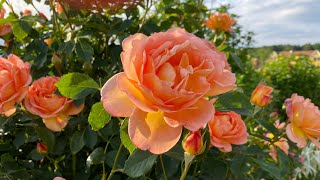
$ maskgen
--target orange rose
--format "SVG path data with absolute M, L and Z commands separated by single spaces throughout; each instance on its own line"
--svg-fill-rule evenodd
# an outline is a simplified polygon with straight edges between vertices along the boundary
M 232 111 L 228 112 L 222 112 L 216 111 L 213 119 L 209 121 L 208 126 L 209 124 L 210 139 L 211 145 L 216 147 L 220 149 L 220 151 L 227 152 L 228 152 L 232 151 L 232 147 L 231 144 L 239 145 L 244 144 L 247 142 L 248 133 L 247 132 L 246 126 L 242 119 L 240 115 Z
M 28 87 L 32 80 L 30 73 L 30 69 L 31 67 L 29 63 L 25 63 L 18 57 L 14 55 L 9 55 L 7 59 L 0 57 L 0 114 L 4 114 L 5 116 L 9 116 L 13 114 L 16 110 L 14 104 L 17 102 L 21 102 L 25 95 L 27 91 Z
M 10 24 L 8 23 L 3 23 L 5 24 L 0 24 L 0 36 L 2 36 L 8 34 L 10 31 L 11 33 L 12 28 Z M 3 19 L 6 12 L 7 11 L 3 8 L 2 7 L 0 14 L 0 19 Z
M 317 106 L 314 105 L 310 100 L 311 99 L 306 99 L 302 96 L 298 96 L 297 94 L 292 94 L 291 98 L 290 98 L 285 101 L 286 111 L 287 115 L 289 119 L 289 123 L 286 128 L 286 132 L 288 137 L 292 142 L 296 143 L 299 148 L 305 147 L 307 143 L 307 139 L 311 140 L 312 142 L 316 144 L 318 148 L 320 148 L 320 144 L 317 140 L 317 138 L 320 138 L 320 112 Z
M 80 105 L 79 107 L 75 106 L 71 99 L 66 98 L 66 97 L 54 94 L 57 88 L 54 84 L 59 81 L 59 77 L 47 76 L 48 77 L 43 77 L 34 82 L 29 88 L 27 94 L 23 103 L 26 108 L 29 112 L 33 114 L 38 115 L 42 118 L 44 123 L 46 127 L 53 131 L 60 131 L 68 124 L 69 115 L 75 115 L 81 112 L 84 107 L 84 104 Z
M 129 117 L 129 135 L 132 141 L 138 148 L 149 151 L 156 154 L 164 153 L 174 146 L 178 141 L 180 137 L 183 126 L 191 131 L 196 131 L 201 128 L 212 118 L 214 111 L 213 102 L 208 100 L 206 96 L 213 96 L 227 92 L 235 88 L 235 76 L 230 70 L 225 55 L 217 51 L 213 44 L 205 40 L 199 38 L 179 28 L 174 28 L 165 32 L 155 33 L 149 37 L 139 33 L 128 37 L 122 42 L 123 50 L 121 57 L 124 71 L 115 75 L 106 82 L 101 91 L 101 100 L 106 110 L 113 116 L 125 117 Z
M 230 32 L 232 31 L 231 27 L 235 24 L 235 21 L 229 16 L 230 15 L 226 13 L 222 13 L 220 14 L 212 14 L 208 20 L 206 22 L 206 26 L 211 29 L 217 31 Z
M 270 104 L 272 96 L 271 95 L 273 88 L 269 86 L 267 86 L 261 83 L 260 82 L 253 92 L 251 96 L 251 102 L 255 105 L 260 106 L 258 107 L 263 107 L 269 104 Z

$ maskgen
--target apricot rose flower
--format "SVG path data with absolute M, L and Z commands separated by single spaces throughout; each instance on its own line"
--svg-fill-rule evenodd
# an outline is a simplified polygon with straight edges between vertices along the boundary
M 268 106 L 266 105 L 270 104 L 272 96 L 271 95 L 273 88 L 269 86 L 265 85 L 261 83 L 260 82 L 252 93 L 251 97 L 251 101 L 253 104 L 258 106 L 261 107 Z
M 124 71 L 115 75 L 106 82 L 101 91 L 101 100 L 105 108 L 111 115 L 121 117 L 130 117 L 128 131 L 132 142 L 140 149 L 149 151 L 156 154 L 164 153 L 173 147 L 178 142 L 183 126 L 191 131 L 196 131 L 201 128 L 212 118 L 214 113 L 213 100 L 209 101 L 206 97 L 225 93 L 235 88 L 235 76 L 230 70 L 225 55 L 217 51 L 213 44 L 203 39 L 197 37 L 181 28 L 174 28 L 164 32 L 156 33 L 150 36 L 138 33 L 130 36 L 124 40 L 122 44 L 123 50 L 121 54 L 121 58 Z
M 77 107 L 72 100 L 60 95 L 54 94 L 57 88 L 54 83 L 58 83 L 59 77 L 51 76 L 46 76 L 48 77 L 43 77 L 33 82 L 33 84 L 29 87 L 28 92 L 25 98 L 23 103 L 27 110 L 31 113 L 40 116 L 47 128 L 53 131 L 57 132 L 62 130 L 68 123 L 69 115 L 75 115 L 81 112 L 85 105 L 83 104 Z
M 317 106 L 314 105 L 308 98 L 306 99 L 302 96 L 296 94 L 292 94 L 291 98 L 286 99 L 285 104 L 286 108 L 286 112 L 289 119 L 289 123 L 286 128 L 286 132 L 288 137 L 292 142 L 296 143 L 299 148 L 305 147 L 307 143 L 307 139 L 311 140 L 320 149 L 320 144 L 317 139 L 320 138 L 320 112 Z
M 9 116 L 16 112 L 16 109 L 14 105 L 17 102 L 21 102 L 27 92 L 28 86 L 32 81 L 32 76 L 31 78 L 30 71 L 31 66 L 28 62 L 24 63 L 18 56 L 11 54 L 13 55 L 9 55 L 7 59 L 0 57 L 0 114 L 4 114 L 5 116 Z
M 209 127 L 210 139 L 211 145 L 217 147 L 220 151 L 224 152 L 228 152 L 232 151 L 232 146 L 231 144 L 239 145 L 244 144 L 247 142 L 248 133 L 247 132 L 246 126 L 240 115 L 233 111 L 227 112 L 222 112 L 216 111 L 213 119 L 209 121 L 208 125 Z
M 232 30 L 231 28 L 235 23 L 234 19 L 228 14 L 226 13 L 222 13 L 220 14 L 212 14 L 206 22 L 206 26 L 211 29 L 216 31 L 231 32 Z

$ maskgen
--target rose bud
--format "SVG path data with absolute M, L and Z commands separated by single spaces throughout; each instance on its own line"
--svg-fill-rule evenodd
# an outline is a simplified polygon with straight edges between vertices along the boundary
M 185 152 L 189 153 L 191 155 L 197 155 L 202 153 L 204 149 L 204 145 L 202 136 L 199 130 L 194 132 L 191 131 L 185 136 L 182 142 L 182 146 Z
M 46 145 L 41 143 L 37 143 L 37 148 L 36 149 L 39 154 L 47 154 L 48 152 L 47 146 Z
M 255 105 L 260 106 L 258 107 L 263 107 L 269 104 L 270 104 L 272 96 L 271 95 L 272 90 L 273 92 L 273 88 L 269 86 L 267 86 L 261 83 L 258 83 L 260 84 L 256 87 L 251 96 L 251 102 Z

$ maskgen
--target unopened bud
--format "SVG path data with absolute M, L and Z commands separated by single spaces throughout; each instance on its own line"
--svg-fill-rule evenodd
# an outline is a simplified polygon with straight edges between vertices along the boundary
M 204 149 L 204 145 L 202 136 L 199 130 L 195 132 L 189 132 L 184 138 L 182 142 L 183 149 L 188 153 L 191 155 L 197 155 L 202 153 Z
M 41 143 L 37 143 L 37 148 L 36 149 L 39 154 L 47 154 L 48 152 L 47 146 L 46 145 Z
M 43 41 L 49 46 L 51 46 L 52 42 L 52 39 L 50 38 L 48 38 Z

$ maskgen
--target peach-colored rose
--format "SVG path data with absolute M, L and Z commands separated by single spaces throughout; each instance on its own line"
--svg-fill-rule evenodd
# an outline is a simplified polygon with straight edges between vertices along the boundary
M 208 126 L 209 124 L 210 139 L 211 145 L 217 147 L 220 151 L 224 152 L 228 152 L 232 151 L 232 147 L 231 144 L 239 145 L 244 144 L 247 142 L 248 133 L 247 132 L 246 126 L 240 115 L 233 111 L 227 112 L 222 112 L 216 111 L 213 119 L 209 121 Z
M 30 74 L 30 69 L 31 67 L 29 63 L 25 63 L 17 56 L 12 54 L 8 56 L 8 59 L 0 57 L 0 114 L 4 114 L 5 116 L 9 116 L 13 114 L 16 110 L 15 106 L 14 106 L 16 102 L 21 102 L 27 92 L 28 86 L 32 81 L 32 78 Z
M 3 23 L 5 24 L 0 24 L 0 36 L 2 36 L 8 34 L 10 31 L 11 33 L 12 28 L 10 24 L 8 23 Z M 3 19 L 6 12 L 7 11 L 3 8 L 2 7 L 0 14 L 0 19 Z
M 126 117 L 130 117 L 129 122 L 129 135 L 132 141 L 138 148 L 159 154 L 167 151 L 175 145 L 180 138 L 182 126 L 192 131 L 196 131 L 204 126 L 212 118 L 214 111 L 213 102 L 204 97 L 225 93 L 235 88 L 235 76 L 230 70 L 225 55 L 217 51 L 215 47 L 209 42 L 199 38 L 179 28 L 174 28 L 165 32 L 155 33 L 149 37 L 139 33 L 128 37 L 122 42 L 123 50 L 121 57 L 124 71 L 115 75 L 107 81 L 101 91 L 101 100 L 106 110 L 113 116 Z
M 57 132 L 62 130 L 68 123 L 69 115 L 75 115 L 81 112 L 84 107 L 84 104 L 80 105 L 79 107 L 75 106 L 72 100 L 62 96 L 54 94 L 57 88 L 54 84 L 59 81 L 59 77 L 47 76 L 48 77 L 43 77 L 33 82 L 33 83 L 29 88 L 26 96 L 23 103 L 26 108 L 30 113 L 40 116 L 43 120 L 46 127 L 53 131 Z
M 182 142 L 182 146 L 185 152 L 186 152 L 192 155 L 196 155 L 201 154 L 204 150 L 204 145 L 202 136 L 200 130 L 193 132 L 189 132 L 184 138 Z
M 292 94 L 291 98 L 290 98 L 285 101 L 286 111 L 287 115 L 289 119 L 289 123 L 286 128 L 286 132 L 288 137 L 292 142 L 296 143 L 299 148 L 305 147 L 307 143 L 307 139 L 311 140 L 312 142 L 316 144 L 318 148 L 320 148 L 320 144 L 317 139 L 320 138 L 320 112 L 317 106 L 314 105 L 310 100 L 296 94 Z
M 255 105 L 260 106 L 258 107 L 263 107 L 269 104 L 270 104 L 272 96 L 271 95 L 273 88 L 269 86 L 267 86 L 261 83 L 260 82 L 253 92 L 251 96 L 251 102 Z
M 211 29 L 217 31 L 231 32 L 232 30 L 231 28 L 235 23 L 234 19 L 228 14 L 226 13 L 222 13 L 220 14 L 212 14 L 206 22 L 206 26 Z

